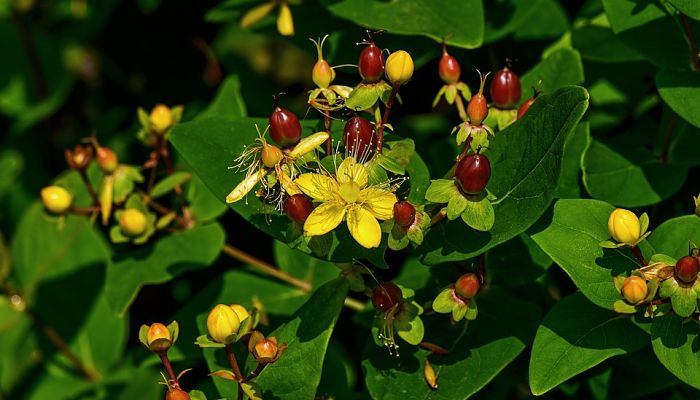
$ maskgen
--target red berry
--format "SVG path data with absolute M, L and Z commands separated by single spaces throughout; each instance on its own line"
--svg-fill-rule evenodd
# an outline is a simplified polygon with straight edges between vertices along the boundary
M 470 299 L 476 296 L 480 288 L 480 283 L 478 278 L 476 274 L 472 273 L 468 273 L 463 275 L 459 278 L 455 284 L 455 291 L 457 295 L 463 299 Z
M 496 106 L 500 108 L 511 108 L 520 100 L 521 94 L 521 84 L 518 76 L 507 67 L 504 67 L 495 74 L 491 82 L 490 91 L 491 99 Z
M 174 388 L 170 388 L 166 394 L 166 400 L 190 400 L 190 397 L 187 392 L 183 391 L 184 390 Z
M 372 290 L 372 302 L 375 308 L 380 311 L 388 311 L 397 304 L 401 303 L 403 299 L 401 289 L 392 282 L 383 282 Z
M 696 257 L 688 256 L 684 256 L 677 261 L 675 268 L 675 276 L 680 280 L 685 283 L 690 283 L 694 282 L 697 278 L 700 267 L 700 263 Z
M 372 41 L 369 45 L 364 48 L 360 55 L 358 65 L 359 72 L 361 76 L 366 83 L 375 83 L 380 80 L 384 67 L 384 60 L 382 50 L 373 43 Z
M 485 155 L 477 154 L 470 154 L 462 158 L 457 165 L 455 175 L 463 192 L 472 195 L 482 192 L 486 186 L 490 178 L 491 172 L 490 163 L 488 159 Z
M 299 142 L 301 135 L 301 126 L 297 117 L 291 112 L 280 107 L 276 107 L 269 117 L 270 131 L 271 138 L 278 144 L 284 148 L 292 146 Z
M 97 147 L 96 154 L 96 159 L 97 163 L 101 170 L 107 173 L 111 173 L 115 171 L 118 165 L 118 159 L 114 151 L 106 147 Z
M 461 74 L 461 68 L 456 58 L 448 54 L 445 49 L 439 63 L 439 75 L 442 80 L 447 84 L 452 84 L 458 82 Z
M 410 226 L 414 223 L 416 215 L 416 211 L 414 206 L 410 202 L 406 201 L 400 201 L 395 203 L 393 209 L 394 219 L 396 223 L 400 226 L 405 228 Z
M 283 209 L 290 219 L 299 223 L 304 223 L 315 207 L 309 197 L 303 194 L 296 194 L 285 198 L 283 205 Z
M 371 152 L 376 145 L 376 137 L 373 125 L 366 119 L 358 116 L 347 119 L 344 130 L 344 142 L 346 150 L 349 154 L 357 155 L 360 159 Z

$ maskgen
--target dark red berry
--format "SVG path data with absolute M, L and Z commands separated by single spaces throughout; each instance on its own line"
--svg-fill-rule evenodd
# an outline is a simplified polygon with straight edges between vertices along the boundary
M 685 283 L 690 283 L 694 282 L 697 278 L 700 267 L 700 263 L 696 257 L 688 256 L 684 256 L 677 261 L 675 268 L 675 276 L 680 280 Z
M 187 392 L 183 391 L 184 390 L 174 388 L 170 388 L 166 394 L 165 400 L 190 400 L 190 397 Z
M 270 131 L 271 139 L 284 148 L 292 146 L 299 142 L 301 135 L 301 125 L 296 115 L 289 111 L 280 107 L 276 107 L 269 117 Z
M 351 154 L 363 157 L 370 153 L 376 145 L 376 137 L 374 128 L 370 122 L 364 118 L 355 116 L 349 119 L 346 122 L 344 130 L 344 142 L 346 150 L 349 154 Z
M 459 278 L 455 284 L 455 291 L 457 295 L 463 299 L 470 299 L 476 296 L 480 288 L 480 283 L 478 278 L 476 274 L 472 273 L 468 273 L 463 275 Z
M 397 304 L 402 303 L 402 293 L 400 288 L 392 282 L 382 282 L 372 290 L 372 302 L 375 308 L 380 311 L 388 311 Z
M 439 65 L 439 75 L 442 80 L 447 84 L 452 84 L 458 82 L 461 74 L 461 68 L 456 58 L 450 55 L 445 51 L 443 51 L 443 54 L 440 60 Z
M 300 223 L 304 223 L 315 207 L 309 197 L 303 194 L 296 194 L 286 198 L 283 203 L 283 210 L 291 220 Z
M 489 159 L 484 155 L 478 154 L 470 154 L 462 158 L 458 163 L 455 171 L 455 175 L 463 192 L 472 195 L 482 192 L 486 186 L 490 178 L 491 172 Z
M 381 49 L 372 42 L 364 48 L 360 55 L 358 63 L 358 67 L 360 75 L 366 83 L 377 83 L 381 78 L 384 67 L 384 57 Z
M 395 203 L 393 209 L 394 219 L 397 224 L 402 227 L 409 227 L 414 223 L 416 215 L 416 211 L 414 206 L 410 202 L 406 201 L 400 201 Z
M 520 100 L 521 94 L 521 86 L 519 77 L 506 66 L 495 74 L 491 82 L 490 89 L 490 93 L 492 101 L 497 107 L 506 109 L 511 108 Z

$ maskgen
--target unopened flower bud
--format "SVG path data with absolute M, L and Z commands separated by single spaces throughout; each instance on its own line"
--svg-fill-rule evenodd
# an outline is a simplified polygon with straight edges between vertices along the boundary
M 264 144 L 261 153 L 261 158 L 263 163 L 266 167 L 271 168 L 278 164 L 283 158 L 283 154 L 281 150 L 277 146 L 266 144 Z
M 52 213 L 57 214 L 62 214 L 70 208 L 73 198 L 72 196 L 65 188 L 57 186 L 49 186 L 41 189 L 41 198 L 45 208 Z
M 166 400 L 189 400 L 191 399 L 187 392 L 178 388 L 169 388 L 167 393 L 166 394 Z
M 390 55 L 387 59 L 385 65 L 385 74 L 392 83 L 396 85 L 402 85 L 408 82 L 412 77 L 414 70 L 414 63 L 409 53 L 403 50 L 398 50 Z
M 254 355 L 257 361 L 267 359 L 272 359 L 276 356 L 278 348 L 276 342 L 276 338 L 272 337 L 271 338 L 259 340 L 255 345 L 254 350 Z
M 235 312 L 229 305 L 219 304 L 210 311 L 207 320 L 207 327 L 209 335 L 213 340 L 220 343 L 229 344 L 235 341 L 240 325 L 240 320 Z
M 623 243 L 632 246 L 639 240 L 641 233 L 640 223 L 638 217 L 630 211 L 625 209 L 617 208 L 609 216 L 608 224 L 609 232 L 613 239 L 620 243 Z
M 455 291 L 458 296 L 464 299 L 470 299 L 476 296 L 480 288 L 480 284 L 479 279 L 476 274 L 472 273 L 468 273 L 463 275 L 459 278 L 455 284 Z
M 161 323 L 154 323 L 149 327 L 147 335 L 147 343 L 150 351 L 157 353 L 162 353 L 166 351 L 171 347 L 172 343 L 172 336 L 170 332 L 166 326 Z
M 106 147 L 97 147 L 96 153 L 96 157 L 97 163 L 101 170 L 106 173 L 111 173 L 115 171 L 118 165 L 118 159 L 116 154 L 110 149 Z
M 152 110 L 149 116 L 149 122 L 152 129 L 155 133 L 163 133 L 169 129 L 173 124 L 174 120 L 173 116 L 172 111 L 168 106 L 161 104 L 157 104 Z
M 144 213 L 137 209 L 134 208 L 124 209 L 119 218 L 119 225 L 123 234 L 130 237 L 134 237 L 142 235 L 146 231 L 147 225 L 147 219 Z
M 638 276 L 634 275 L 626 278 L 623 282 L 621 290 L 623 296 L 628 303 L 633 304 L 638 304 L 646 298 L 648 293 L 648 289 L 646 281 L 642 278 Z
M 312 79 L 315 84 L 320 88 L 324 89 L 328 87 L 334 79 L 335 75 L 335 72 L 330 66 L 326 60 L 321 59 L 316 62 L 313 68 L 312 73 Z
M 245 319 L 249 317 L 249 313 L 246 309 L 246 308 L 239 304 L 231 304 L 230 306 L 232 309 L 236 314 L 240 322 L 244 321 Z

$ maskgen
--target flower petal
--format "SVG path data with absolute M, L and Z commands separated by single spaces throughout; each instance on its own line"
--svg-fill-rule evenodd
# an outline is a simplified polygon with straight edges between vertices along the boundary
M 378 247 L 381 241 L 381 229 L 379 224 L 375 217 L 368 211 L 364 208 L 359 206 L 353 206 L 348 210 L 347 217 L 347 225 L 350 232 L 354 239 L 362 246 L 366 248 L 373 248 Z
M 267 169 L 262 168 L 258 171 L 253 173 L 248 176 L 241 182 L 227 195 L 226 199 L 226 203 L 233 203 L 238 201 L 242 199 L 245 195 L 249 193 L 256 184 L 267 174 Z
M 364 189 L 360 193 L 360 197 L 359 201 L 363 207 L 373 214 L 378 220 L 387 220 L 393 218 L 393 208 L 397 200 L 396 196 L 391 192 L 385 189 L 374 187 Z
M 363 188 L 368 184 L 368 170 L 361 164 L 356 162 L 355 158 L 351 156 L 347 156 L 343 161 L 338 168 L 336 173 L 338 182 L 343 183 L 353 181 Z
M 317 236 L 322 235 L 331 231 L 335 228 L 342 222 L 346 212 L 346 208 L 344 204 L 334 201 L 321 204 L 313 210 L 304 223 L 304 232 L 306 236 Z
M 326 175 L 311 173 L 306 173 L 301 175 L 294 181 L 299 189 L 317 201 L 330 201 L 335 199 L 335 195 L 338 191 L 338 183 L 333 178 Z

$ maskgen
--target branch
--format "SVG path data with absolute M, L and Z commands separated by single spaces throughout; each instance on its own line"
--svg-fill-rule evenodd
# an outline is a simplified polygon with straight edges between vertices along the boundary
M 310 292 L 312 288 L 310 283 L 297 278 L 254 256 L 229 244 L 224 244 L 222 252 L 239 261 L 249 264 L 265 273 L 285 282 L 305 292 Z
M 690 24 L 686 15 L 680 13 L 680 19 L 683 26 L 684 31 L 689 44 L 691 53 L 691 57 L 693 69 L 697 71 L 700 70 L 700 56 L 697 45 L 694 38 Z
M 393 104 L 400 86 L 401 85 L 393 84 L 391 92 L 380 124 L 377 128 L 377 145 L 376 150 L 377 154 L 382 154 L 383 138 L 384 128 L 385 124 L 387 124 L 391 110 L 392 110 Z

